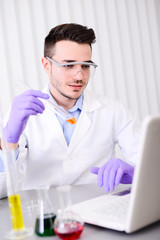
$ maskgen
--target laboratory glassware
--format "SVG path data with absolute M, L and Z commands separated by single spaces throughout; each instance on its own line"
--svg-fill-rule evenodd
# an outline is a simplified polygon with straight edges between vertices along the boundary
M 4 149 L 3 152 L 4 163 L 6 175 L 7 191 L 8 195 L 8 199 L 10 211 L 11 216 L 12 226 L 13 229 L 11 231 L 7 232 L 5 237 L 8 239 L 24 239 L 29 236 L 33 234 L 33 229 L 29 227 L 26 228 L 24 224 L 23 217 L 21 202 L 21 197 L 19 193 L 19 184 L 16 166 L 15 151 L 10 149 Z
M 39 236 L 44 237 L 49 236 L 53 236 L 55 235 L 54 228 L 54 221 L 56 217 L 56 215 L 54 212 L 53 205 L 49 196 L 49 186 L 39 186 L 37 190 L 38 197 L 39 203 L 39 211 L 36 219 L 35 226 L 35 233 Z
M 44 99 L 46 100 L 43 100 L 45 107 L 49 109 L 58 115 L 65 120 L 71 124 L 75 124 L 76 123 L 76 119 L 70 114 L 61 107 L 55 104 L 48 99 Z M 16 83 L 16 86 L 22 90 L 25 91 L 30 89 L 32 89 L 28 87 L 28 86 L 18 79 Z
M 27 229 L 24 224 L 23 217 L 21 202 L 21 198 L 19 192 L 19 178 L 18 178 L 16 162 L 15 151 L 12 149 L 8 149 L 5 139 L 3 129 L 3 120 L 1 110 L 0 112 L 0 128 L 1 142 L 3 154 L 3 159 L 5 170 L 8 199 L 12 224 L 12 230 L 8 231 L 5 236 L 5 238 L 9 239 L 20 240 L 24 239 L 29 236 L 33 235 L 33 229 L 29 227 Z
M 71 186 L 69 185 L 62 186 L 64 185 L 57 187 L 61 208 L 58 210 L 56 220 L 55 218 L 54 225 L 54 230 L 57 236 L 62 239 L 69 240 L 74 240 L 79 238 L 80 237 L 84 227 L 84 223 L 83 221 L 77 213 L 73 212 L 72 208 L 71 197 L 70 192 L 71 194 Z

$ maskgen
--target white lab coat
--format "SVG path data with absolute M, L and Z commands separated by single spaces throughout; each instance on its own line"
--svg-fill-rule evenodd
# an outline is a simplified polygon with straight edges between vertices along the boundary
M 28 121 L 27 125 L 19 141 L 19 156 L 17 161 L 17 165 L 20 179 L 21 179 L 22 189 L 34 189 L 37 185 L 42 184 L 57 185 L 62 184 L 83 184 L 96 182 L 96 176 L 89 171 L 90 167 L 95 166 L 101 166 L 108 160 L 115 157 L 115 144 L 118 143 L 122 153 L 124 160 L 133 165 L 136 165 L 136 157 L 138 149 L 140 126 L 136 120 L 135 115 L 130 111 L 126 111 L 121 104 L 103 96 L 96 96 L 85 89 L 84 96 L 84 101 L 82 110 L 68 147 L 60 124 L 55 114 L 48 109 L 45 109 L 44 113 L 36 116 L 31 116 Z M 46 92 L 47 88 L 43 90 Z

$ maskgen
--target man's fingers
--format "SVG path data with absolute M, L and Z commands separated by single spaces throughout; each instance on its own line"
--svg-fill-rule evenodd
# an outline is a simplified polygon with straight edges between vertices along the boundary
M 119 168 L 117 172 L 115 180 L 115 184 L 116 186 L 119 185 L 120 182 L 124 174 L 124 170 L 121 168 Z
M 115 187 L 115 180 L 117 172 L 117 169 L 116 168 L 112 168 L 110 171 L 109 176 L 109 180 L 108 183 L 110 192 L 111 191 L 113 191 Z
M 27 96 L 32 96 L 41 98 L 46 99 L 50 98 L 48 97 L 50 96 L 46 93 L 41 92 L 43 91 L 38 90 L 34 90 L 30 89 L 32 90 L 28 90 L 22 94 L 20 95 Z
M 98 186 L 101 187 L 104 185 L 103 179 L 105 167 L 106 167 L 106 164 L 103 165 L 103 166 L 99 168 L 98 177 Z
M 90 170 L 90 172 L 94 174 L 98 174 L 99 168 L 100 167 L 91 167 Z

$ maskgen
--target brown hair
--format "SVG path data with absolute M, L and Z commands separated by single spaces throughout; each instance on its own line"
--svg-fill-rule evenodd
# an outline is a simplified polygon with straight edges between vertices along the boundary
M 95 34 L 92 28 L 90 28 L 90 29 L 85 26 L 73 23 L 70 23 L 66 24 L 62 24 L 55 27 L 51 29 L 48 35 L 46 36 L 44 44 L 44 57 L 49 56 L 47 57 L 52 57 L 54 52 L 54 47 L 57 42 L 63 40 L 68 40 L 76 42 L 80 44 L 89 44 L 91 48 L 91 46 L 96 40 Z

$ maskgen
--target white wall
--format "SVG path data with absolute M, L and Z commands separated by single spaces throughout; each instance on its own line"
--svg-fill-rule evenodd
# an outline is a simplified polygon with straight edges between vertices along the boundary
M 0 103 L 2 107 L 3 114 L 5 114 L 13 98 L 18 92 L 14 84 L 18 78 L 34 88 L 41 88 L 47 83 L 47 77 L 42 68 L 41 63 L 41 58 L 43 55 L 43 42 L 50 29 L 56 25 L 67 22 L 75 22 L 94 28 L 97 36 L 97 42 L 93 48 L 93 59 L 99 66 L 94 79 L 90 81 L 89 88 L 98 93 L 101 93 L 120 100 L 124 105 L 135 110 L 140 119 L 149 114 L 159 114 L 160 110 L 160 0 L 0 0 Z

